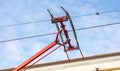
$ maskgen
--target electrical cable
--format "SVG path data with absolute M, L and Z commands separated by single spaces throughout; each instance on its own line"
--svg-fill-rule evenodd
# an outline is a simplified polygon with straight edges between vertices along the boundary
M 76 31 L 83 30 L 91 29 L 96 28 L 103 27 L 116 25 L 120 25 L 120 22 L 116 22 L 116 23 L 105 24 L 103 25 L 99 25 L 88 27 L 81 28 L 75 29 Z M 73 30 L 69 30 L 69 32 L 71 31 Z
M 12 39 L 6 40 L 4 40 L 0 41 L 0 43 L 4 43 L 7 42 L 20 40 L 34 38 L 44 36 L 53 35 L 57 33 L 58 32 L 52 32 L 54 33 L 49 33 L 45 34 L 37 35 L 25 37 Z M 100 25 L 99 25 L 87 27 L 75 29 L 77 31 L 81 30 L 85 30 L 90 29 L 103 27 L 116 25 L 120 25 L 120 22 L 117 22 L 108 24 Z M 72 32 L 72 30 L 68 30 L 68 32 Z
M 28 22 L 24 23 L 13 24 L 7 25 L 1 25 L 0 27 L 9 27 L 13 26 L 24 25 L 36 23 L 45 22 L 49 21 L 51 19 L 47 19 L 47 20 L 35 21 Z
M 107 13 L 120 12 L 120 10 L 115 10 L 111 11 L 106 11 L 93 13 L 80 15 L 74 16 L 70 16 L 73 18 L 82 17 L 83 16 L 87 16 L 98 15 Z
M 42 36 L 53 35 L 57 33 L 58 32 L 53 32 L 55 33 L 51 33 L 38 35 L 31 36 L 19 38 L 12 39 L 0 41 L 0 43 L 8 42 L 13 41 L 21 40 L 25 39 L 34 38 Z
M 0 29 L 2 27 L 9 27 L 13 26 L 24 25 L 36 23 L 45 22 L 50 21 L 50 19 L 45 19 L 47 20 L 35 21 L 28 22 L 15 24 L 4 25 L 0 25 Z M 99 12 L 87 14 L 79 15 L 75 16 L 71 16 L 71 18 L 75 18 L 85 16 L 98 15 L 106 13 L 119 12 L 120 12 L 120 10 L 112 10 L 114 11 L 109 11 Z

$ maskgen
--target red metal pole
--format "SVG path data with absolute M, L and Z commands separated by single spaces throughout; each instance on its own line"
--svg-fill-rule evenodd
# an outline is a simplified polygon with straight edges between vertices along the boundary
M 47 51 L 51 48 L 56 45 L 56 41 L 54 41 L 47 46 L 38 52 L 30 58 L 20 65 L 13 70 L 11 71 L 18 71 L 25 67 L 27 65 L 38 57 Z
M 31 65 L 25 68 L 24 71 L 29 68 L 31 67 L 38 62 L 53 52 L 62 46 L 63 46 L 67 43 L 63 43 L 65 44 L 60 45 L 56 48 L 51 51 L 41 58 L 36 61 Z

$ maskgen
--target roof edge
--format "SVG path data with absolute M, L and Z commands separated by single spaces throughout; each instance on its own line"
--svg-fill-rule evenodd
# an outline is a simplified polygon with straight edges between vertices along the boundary
M 120 52 L 113 52 L 111 53 L 100 54 L 96 55 L 90 56 L 85 57 L 85 60 L 84 60 L 81 58 L 77 58 L 71 59 L 71 64 L 73 62 L 84 61 L 89 60 L 102 58 L 115 56 L 119 56 L 120 54 Z M 62 61 L 48 62 L 50 63 L 37 64 L 31 67 L 31 68 L 35 68 L 48 66 L 55 65 L 68 63 L 68 60 L 60 60 Z M 15 68 L 10 68 L 8 69 L 4 69 L 1 71 L 10 71 Z

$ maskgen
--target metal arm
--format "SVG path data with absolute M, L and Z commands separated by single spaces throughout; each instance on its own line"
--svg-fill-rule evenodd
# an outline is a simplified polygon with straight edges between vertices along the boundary
M 69 19 L 70 24 L 73 31 L 74 35 L 78 48 L 79 48 L 79 44 L 77 39 L 77 35 L 75 29 L 71 18 L 68 12 L 61 6 L 61 7 L 65 12 L 67 16 Z
M 73 48 L 75 47 L 71 45 L 70 40 L 68 33 L 68 31 L 67 31 L 63 22 L 68 21 L 69 18 L 69 20 L 71 25 L 75 38 L 75 39 L 77 43 L 78 48 L 77 49 L 79 48 L 81 54 L 84 59 L 82 52 L 79 47 L 79 43 L 78 42 L 77 37 L 74 26 L 72 22 L 71 18 L 68 12 L 62 7 L 61 8 L 66 12 L 66 16 L 62 16 L 55 18 L 54 17 L 50 12 L 48 9 L 48 11 L 51 17 L 51 19 L 52 23 L 56 23 L 56 24 L 58 23 L 57 22 L 61 24 L 61 28 L 62 30 L 60 30 L 58 25 L 57 25 L 56 26 L 58 30 L 58 32 L 56 36 L 56 39 L 51 43 L 41 50 L 34 55 L 30 58 L 14 69 L 11 71 L 18 71 L 22 69 L 34 60 L 43 54 L 57 44 L 61 45 L 59 46 L 64 46 L 64 49 L 65 47 L 66 49 L 65 44 L 68 44 L 68 48 L 65 50 L 67 54 L 67 51 L 76 50 L 76 48 Z M 63 30 L 64 35 L 65 33 L 66 42 L 63 41 L 63 38 L 61 34 L 61 33 Z M 62 38 L 62 44 L 60 43 L 58 43 L 58 37 L 60 35 L 61 40 Z M 70 62 L 68 54 L 67 55 L 69 62 Z M 50 53 L 56 50 L 57 48 L 56 49 L 50 52 Z M 46 57 L 49 53 L 46 55 L 45 55 Z
M 85 59 L 81 49 L 80 48 L 79 43 L 77 37 L 76 31 L 75 30 L 74 25 L 70 16 L 68 12 L 61 6 L 61 7 L 65 12 L 68 18 L 73 32 L 77 45 L 77 47 L 79 50 L 83 59 Z
M 60 31 L 60 30 L 59 26 L 57 22 L 54 22 L 54 17 L 48 8 L 47 10 L 49 13 L 50 14 L 52 23 L 55 23 L 55 25 L 58 31 Z M 66 50 L 66 47 L 67 49 L 66 45 L 63 45 L 64 49 L 64 51 L 66 54 L 68 61 L 69 63 L 70 61 L 67 51 Z M 63 44 L 65 42 L 63 38 L 62 33 L 60 33 L 60 38 Z
M 34 60 L 47 51 L 57 44 L 57 40 L 59 35 L 62 31 L 61 29 L 60 31 L 58 31 L 55 41 L 54 41 L 41 50 L 34 55 L 23 63 L 17 67 L 13 70 L 11 71 L 18 71 L 22 69 Z
M 47 46 L 34 55 L 23 63 L 13 70 L 14 71 L 18 71 L 25 67 L 27 65 L 38 57 L 47 51 L 51 48 L 56 45 L 56 41 L 54 41 Z

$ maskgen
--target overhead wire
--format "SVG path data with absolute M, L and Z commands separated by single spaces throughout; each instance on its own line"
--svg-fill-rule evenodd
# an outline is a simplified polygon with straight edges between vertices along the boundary
M 114 10 L 112 11 L 106 11 L 93 13 L 80 15 L 74 16 L 70 16 L 73 18 L 79 17 L 86 16 L 98 15 L 107 13 L 120 12 L 120 10 Z
M 13 26 L 24 25 L 36 23 L 45 22 L 50 21 L 50 19 L 48 19 L 44 20 L 33 21 L 22 23 L 14 24 L 4 25 L 0 25 L 0 28 L 5 27 L 9 27 Z M 106 13 L 119 12 L 120 12 L 120 10 L 114 10 L 112 11 L 106 11 L 93 13 L 80 15 L 75 16 L 71 16 L 71 18 L 75 18 L 85 16 L 89 16 L 102 14 Z
M 57 33 L 58 32 L 54 32 L 52 33 L 42 34 L 38 35 L 30 36 L 19 38 L 12 39 L 0 41 L 0 43 L 8 42 L 13 41 L 26 39 L 39 37 L 42 36 L 53 35 Z
M 34 38 L 44 36 L 53 35 L 57 33 L 58 32 L 54 32 L 52 33 L 42 34 L 31 36 L 24 37 L 20 38 L 11 39 L 7 40 L 4 40 L 0 41 L 0 43 L 4 43 L 7 42 L 20 40 Z M 86 27 L 75 29 L 75 31 L 84 30 L 90 29 L 103 27 L 116 25 L 120 25 L 120 22 L 114 22 L 116 23 L 111 23 L 107 24 L 99 25 L 94 26 Z M 68 30 L 68 32 L 71 32 L 73 30 Z
M 28 22 L 15 24 L 3 25 L 0 26 L 1 27 L 9 27 L 13 26 L 24 25 L 36 23 L 45 22 L 50 21 L 50 19 L 46 19 L 48 20 L 35 21 Z
M 117 23 L 113 23 L 107 24 L 99 25 L 88 27 L 81 28 L 75 29 L 76 31 L 83 30 L 91 29 L 96 28 L 103 27 L 116 25 L 120 25 L 120 22 L 115 22 Z M 70 33 L 72 30 L 69 30 Z

